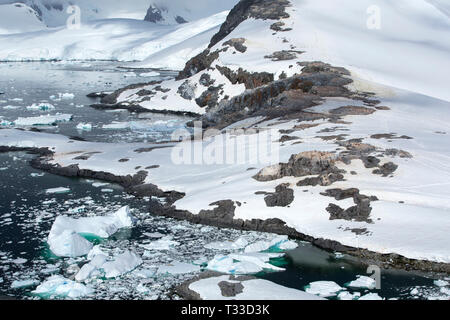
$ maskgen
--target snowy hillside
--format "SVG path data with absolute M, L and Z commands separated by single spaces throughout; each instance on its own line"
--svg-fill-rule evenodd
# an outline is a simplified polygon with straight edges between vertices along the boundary
M 51 46 L 41 57 L 98 58 L 102 56 L 123 60 L 145 60 L 134 66 L 166 66 L 180 64 L 180 52 L 194 53 L 213 33 L 208 48 L 188 61 L 176 79 L 127 87 L 103 98 L 96 108 L 185 113 L 195 115 L 202 123 L 202 128 L 219 129 L 203 140 L 183 142 L 176 147 L 203 151 L 199 163 L 175 163 L 173 154 L 179 151 L 174 145 L 116 144 L 75 141 L 68 143 L 65 137 L 9 129 L 0 131 L 0 145 L 11 147 L 52 148 L 53 156 L 40 159 L 42 168 L 61 174 L 81 176 L 85 173 L 108 170 L 116 179 L 139 179 L 139 185 L 126 186 L 133 192 L 150 197 L 151 213 L 213 225 L 282 233 L 306 240 L 326 249 L 348 252 L 380 260 L 390 266 L 448 271 L 450 264 L 450 192 L 447 186 L 450 176 L 448 161 L 450 154 L 450 93 L 448 89 L 450 64 L 450 21 L 444 1 L 408 0 L 241 0 L 230 12 L 224 23 L 219 27 L 225 16 L 220 14 L 194 22 L 167 26 L 163 23 L 149 32 L 144 21 L 130 23 L 126 20 L 95 22 L 72 34 L 82 42 L 66 39 L 71 31 L 59 30 L 37 34 L 30 40 L 16 36 L 0 37 L 0 58 L 26 59 L 41 53 L 30 51 L 48 39 L 59 43 L 55 52 Z M 276 131 L 277 136 L 268 138 L 270 150 L 279 150 L 279 159 L 257 159 L 253 151 L 258 149 L 258 133 Z M 114 30 L 127 35 L 114 42 L 113 37 L 102 40 L 106 34 L 114 34 Z M 234 161 L 207 163 L 223 155 L 230 156 Z M 235 142 L 237 156 L 250 154 L 247 162 L 235 160 Z M 248 132 L 221 131 L 240 128 L 256 130 Z M 97 38 L 84 36 L 98 30 L 102 33 Z M 142 174 L 140 168 L 147 168 L 150 160 L 152 167 Z M 75 41 L 77 50 L 69 51 Z M 233 152 L 225 148 L 233 145 Z
M 21 4 L 6 4 L 4 5 L 0 5 L 0 35 L 5 34 L 9 34 L 27 32 L 31 32 L 39 30 L 43 30 L 46 27 L 39 18 L 38 13 L 31 8 L 25 5 Z

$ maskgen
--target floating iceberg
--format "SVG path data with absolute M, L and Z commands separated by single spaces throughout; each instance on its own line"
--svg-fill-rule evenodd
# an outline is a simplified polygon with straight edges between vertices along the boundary
M 369 277 L 365 276 L 357 276 L 357 279 L 346 284 L 347 287 L 354 288 L 363 288 L 367 289 L 372 290 L 376 288 L 376 281 L 373 279 Z
M 20 126 L 29 126 L 50 125 L 55 125 L 62 122 L 66 122 L 71 121 L 71 120 L 73 116 L 69 114 L 57 114 L 55 115 L 43 115 L 36 117 L 20 117 L 16 120 L 14 122 L 15 125 Z
M 27 280 L 16 280 L 12 282 L 11 287 L 13 289 L 20 289 L 27 288 L 38 285 L 39 284 L 39 280 L 33 279 L 29 279 Z
M 57 187 L 59 188 L 55 188 L 47 189 L 46 192 L 48 194 L 61 194 L 70 192 L 70 189 L 65 187 Z
M 381 298 L 378 294 L 374 293 L 370 293 L 368 294 L 367 294 L 359 298 L 358 300 L 383 300 L 383 298 Z
M 27 106 L 26 109 L 32 111 L 45 111 L 54 110 L 55 108 L 55 106 L 49 103 L 35 103 L 30 106 Z
M 328 297 L 332 297 L 336 296 L 339 292 L 343 290 L 344 289 L 334 282 L 330 281 L 316 281 L 318 282 L 313 282 L 306 286 L 305 289 L 306 292 L 312 294 L 317 295 L 324 298 Z
M 168 236 L 163 238 L 144 245 L 141 245 L 142 247 L 148 250 L 167 251 L 172 249 L 180 244 L 179 242 L 175 241 L 172 240 L 172 237 Z
M 113 261 L 109 261 L 103 264 L 101 267 L 104 270 L 106 278 L 116 278 L 120 276 L 133 270 L 143 263 L 143 260 L 139 256 L 132 252 L 127 251 L 122 254 L 116 257 L 115 257 Z
M 254 243 L 247 246 L 244 250 L 246 253 L 259 252 L 265 251 L 268 250 L 292 250 L 298 247 L 297 243 L 289 240 L 288 236 L 279 236 L 270 241 L 259 241 Z
M 442 280 L 436 280 L 434 281 L 434 285 L 435 285 L 439 287 L 444 287 L 449 285 L 449 282 Z
M 339 293 L 338 296 L 337 296 L 339 300 L 357 300 L 361 295 L 361 294 L 357 292 L 352 294 L 352 293 L 345 291 L 343 291 Z
M 229 274 L 255 274 L 260 272 L 269 270 L 272 271 L 283 271 L 284 269 L 275 266 L 268 263 L 271 258 L 276 258 L 281 256 L 284 254 L 268 253 L 253 253 L 249 254 L 241 254 L 219 255 L 215 256 L 211 261 L 209 261 L 206 268 L 209 270 Z
M 43 283 L 36 288 L 32 293 L 43 298 L 57 297 L 76 298 L 80 298 L 92 294 L 93 290 L 89 287 L 71 280 L 65 278 L 59 275 L 56 275 L 49 278 Z
M 83 256 L 89 253 L 93 246 L 90 242 L 81 236 L 73 230 L 64 230 L 61 234 L 55 235 L 49 238 L 48 242 L 50 246 L 50 250 L 57 256 L 62 257 L 76 257 Z
M 78 129 L 76 130 L 85 131 L 91 131 L 92 129 L 92 124 L 88 123 L 79 123 L 76 128 Z
M 116 212 L 107 216 L 87 217 L 76 219 L 64 216 L 57 217 L 51 228 L 47 241 L 53 253 L 62 256 L 68 256 L 72 257 L 86 255 L 92 249 L 92 245 L 88 246 L 88 244 L 80 239 L 87 241 L 78 234 L 97 236 L 103 238 L 107 238 L 117 232 L 119 229 L 133 226 L 135 221 L 130 212 L 128 207 L 123 207 Z

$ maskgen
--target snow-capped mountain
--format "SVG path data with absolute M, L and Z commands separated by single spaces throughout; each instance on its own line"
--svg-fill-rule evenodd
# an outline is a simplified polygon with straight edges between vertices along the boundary
M 18 4 L 8 4 L 0 5 L 0 34 L 8 34 L 30 32 L 41 30 L 45 29 L 45 24 L 41 21 L 39 16 L 36 11 L 26 5 L 17 3 Z

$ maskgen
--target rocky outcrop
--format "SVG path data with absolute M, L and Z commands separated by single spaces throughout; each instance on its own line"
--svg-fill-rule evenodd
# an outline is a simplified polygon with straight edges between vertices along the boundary
M 285 207 L 290 205 L 294 200 L 294 193 L 293 189 L 288 188 L 290 184 L 282 184 L 278 186 L 277 185 L 275 192 L 276 193 L 271 193 L 266 195 L 264 199 L 266 203 L 267 207 Z
M 335 167 L 336 155 L 328 152 L 311 151 L 309 152 L 304 152 L 291 156 L 291 157 L 288 163 L 282 163 L 264 168 L 258 174 L 253 177 L 255 180 L 263 182 L 276 180 L 288 176 L 299 177 L 330 173 L 340 173 L 340 170 Z
M 209 69 L 214 60 L 218 59 L 220 51 L 218 50 L 211 52 L 208 48 L 198 55 L 190 59 L 186 64 L 184 68 L 178 75 L 175 80 L 182 80 L 190 77 L 196 74 L 201 71 Z
M 269 55 L 268 55 L 263 58 L 270 59 L 273 61 L 280 61 L 293 60 L 297 58 L 297 54 L 299 54 L 304 53 L 301 51 L 287 50 L 283 50 L 281 51 L 277 51 Z
M 188 80 L 186 80 L 180 85 L 177 91 L 178 94 L 183 98 L 187 100 L 193 100 L 195 97 L 195 92 L 197 85 Z
M 237 83 L 245 85 L 246 89 L 253 89 L 270 83 L 274 81 L 274 75 L 270 73 L 264 72 L 257 72 L 251 73 L 247 71 L 240 68 L 236 71 L 233 71 L 227 67 L 216 66 L 217 70 L 229 80 L 233 84 L 237 84 Z
M 210 42 L 209 49 L 222 40 L 227 36 L 240 24 L 244 21 L 249 18 L 268 20 L 277 20 L 290 17 L 285 10 L 290 4 L 288 0 L 241 0 L 230 12 L 226 20 L 222 25 L 218 33 L 213 36 Z
M 223 46 L 227 46 L 234 47 L 237 51 L 242 53 L 246 52 L 247 48 L 244 44 L 245 42 L 245 38 L 233 38 L 223 43 Z

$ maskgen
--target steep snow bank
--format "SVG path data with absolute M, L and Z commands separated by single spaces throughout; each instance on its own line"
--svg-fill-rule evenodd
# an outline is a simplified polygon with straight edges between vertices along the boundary
M 40 21 L 37 12 L 31 8 L 23 4 L 7 4 L 3 5 L 0 5 L 0 35 L 8 34 L 12 34 L 26 32 L 31 32 L 45 29 L 46 28 L 45 24 Z

